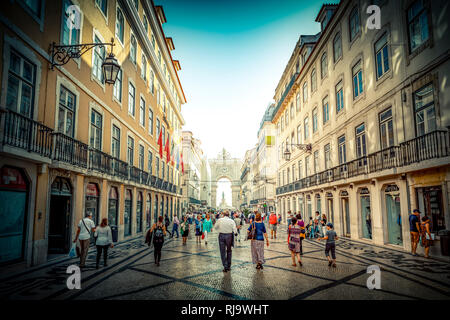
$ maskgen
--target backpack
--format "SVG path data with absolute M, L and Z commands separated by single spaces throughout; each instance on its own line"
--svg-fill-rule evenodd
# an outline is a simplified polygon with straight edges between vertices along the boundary
M 275 224 L 277 223 L 277 219 L 275 215 L 270 215 L 269 218 L 269 223 L 271 224 Z
M 156 227 L 154 231 L 153 242 L 156 243 L 163 243 L 164 241 L 164 235 L 162 227 L 158 227 L 160 226 Z

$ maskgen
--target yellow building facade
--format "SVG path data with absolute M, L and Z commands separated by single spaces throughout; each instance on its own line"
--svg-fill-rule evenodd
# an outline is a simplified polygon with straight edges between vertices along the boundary
M 181 129 L 184 123 L 181 108 L 186 99 L 177 73 L 180 69 L 180 62 L 172 59 L 173 39 L 165 36 L 162 25 L 166 22 L 165 11 L 150 0 L 133 1 L 121 0 L 50 1 L 44 0 L 2 2 L 0 18 L 1 92 L 0 171 L 0 214 L 2 222 L 0 263 L 8 264 L 16 262 L 34 265 L 43 263 L 55 255 L 68 253 L 79 221 L 88 212 L 92 212 L 96 224 L 107 217 L 120 242 L 143 234 L 160 215 L 172 217 L 180 213 Z M 61 66 L 52 66 L 52 45 L 69 45 L 109 43 L 114 40 L 113 52 L 122 67 L 114 85 L 106 84 L 101 64 L 111 51 L 111 46 L 96 46 Z M 169 162 L 166 152 L 160 158 L 158 140 L 161 130 L 164 146 L 169 143 Z

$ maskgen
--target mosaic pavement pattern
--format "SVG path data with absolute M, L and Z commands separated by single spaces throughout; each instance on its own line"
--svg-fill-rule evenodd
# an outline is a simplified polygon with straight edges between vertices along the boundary
M 186 246 L 182 245 L 181 238 L 167 239 L 163 249 L 160 267 L 154 265 L 153 250 L 145 245 L 142 238 L 127 241 L 110 250 L 108 266 L 95 269 L 95 252 L 91 249 L 87 262 L 87 267 L 82 273 L 81 290 L 68 290 L 66 286 L 67 277 L 66 270 L 69 265 L 78 263 L 78 259 L 69 259 L 9 276 L 1 275 L 0 300 L 38 300 L 42 299 L 63 300 L 141 300 L 145 299 L 220 300 L 274 299 L 278 300 L 297 299 L 377 299 L 429 299 L 450 300 L 450 264 L 420 257 L 413 257 L 407 253 L 346 240 L 337 240 L 337 268 L 329 267 L 324 254 L 324 242 L 309 240 L 303 242 L 302 266 L 293 267 L 286 241 L 285 229 L 281 228 L 278 240 L 272 240 L 265 252 L 266 263 L 263 270 L 256 270 L 251 261 L 250 243 L 246 241 L 237 242 L 233 252 L 232 271 L 223 274 L 216 232 L 210 235 L 208 244 L 197 244 L 192 235 Z M 366 285 L 369 275 L 366 268 L 370 265 L 378 265 L 381 270 L 381 290 L 369 290 Z

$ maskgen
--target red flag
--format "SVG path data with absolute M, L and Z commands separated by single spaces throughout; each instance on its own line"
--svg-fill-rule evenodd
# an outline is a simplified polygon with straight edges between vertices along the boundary
M 165 147 L 166 155 L 166 159 L 168 166 L 170 162 L 170 151 L 169 140 L 169 136 L 167 136 L 166 146 Z
M 162 130 L 160 130 L 159 135 L 158 141 L 159 149 L 159 153 L 161 160 L 163 157 L 163 148 L 162 143 L 163 145 L 162 138 Z
M 183 157 L 183 153 L 181 153 L 181 162 L 182 174 L 184 174 L 184 166 Z

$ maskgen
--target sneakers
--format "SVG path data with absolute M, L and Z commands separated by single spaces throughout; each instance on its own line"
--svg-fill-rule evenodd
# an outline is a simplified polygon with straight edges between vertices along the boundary
M 332 266 L 334 268 L 336 268 L 336 263 L 333 263 Z
M 332 261 L 329 261 L 328 266 L 331 266 L 332 265 Z

